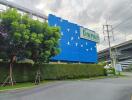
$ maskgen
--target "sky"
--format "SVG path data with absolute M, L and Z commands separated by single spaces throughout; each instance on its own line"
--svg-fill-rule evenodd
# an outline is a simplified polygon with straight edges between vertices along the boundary
M 28 8 L 34 10 L 39 11 L 43 14 L 44 14 L 48 16 L 48 14 L 56 14 L 54 15 L 64 18 L 62 19 L 66 19 L 74 23 L 76 23 L 85 27 L 91 29 L 95 31 L 99 34 L 100 38 L 100 43 L 97 44 L 97 49 L 98 51 L 108 48 L 108 44 L 106 36 L 108 35 L 105 32 L 103 35 L 103 25 L 107 24 L 105 23 L 112 25 L 113 29 L 114 28 L 113 32 L 113 36 L 111 32 L 110 31 L 111 41 L 111 45 L 113 46 L 132 39 L 132 23 L 131 25 L 132 17 L 132 0 L 9 0 L 7 1 L 13 2 L 20 5 Z

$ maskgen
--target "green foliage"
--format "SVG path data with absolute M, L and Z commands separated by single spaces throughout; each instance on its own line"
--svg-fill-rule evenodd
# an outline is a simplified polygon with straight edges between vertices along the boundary
M 18 57 L 28 58 L 32 59 L 36 62 L 47 62 L 53 56 L 57 55 L 59 50 L 58 49 L 60 34 L 60 29 L 57 27 L 51 27 L 45 22 L 39 22 L 41 21 L 31 19 L 27 14 L 26 16 L 26 14 L 22 16 L 18 13 L 16 9 L 9 9 L 1 13 L 2 16 L 1 17 L 2 21 L 0 25 L 3 25 L 7 33 L 7 37 L 3 38 L 4 37 L 0 36 L 0 48 L 3 46 L 7 47 L 2 50 L 4 51 L 0 51 L 0 55 L 6 54 L 8 56 L 4 56 L 4 58 L 6 57 L 9 59 L 10 54 L 14 54 Z M 4 52 L 6 53 L 3 53 Z
M 104 76 L 105 72 L 104 74 L 104 69 L 102 65 L 94 64 L 42 64 L 44 65 L 35 64 L 33 65 L 29 63 L 23 63 L 19 62 L 19 63 L 14 64 L 13 70 L 13 74 L 14 76 L 16 81 L 19 82 L 31 81 L 32 82 L 34 81 L 36 73 L 36 71 L 38 68 L 38 66 L 40 66 L 41 74 L 41 80 L 60 80 L 69 79 L 86 78 L 100 76 Z M 7 77 L 8 69 L 8 63 L 4 62 L 0 62 L 0 82 L 4 82 L 2 81 Z
M 113 68 L 106 68 L 105 71 L 105 75 L 115 75 L 115 69 Z
M 2 12 L 2 21 L 1 23 L 4 29 L 7 32 L 7 36 L 4 38 L 4 42 L 3 46 L 5 46 L 5 47 L 2 52 L 8 56 L 6 56 L 8 60 L 9 58 L 10 60 L 11 56 L 17 56 L 25 52 L 24 49 L 25 51 L 25 46 L 26 46 L 29 40 L 30 35 L 30 31 L 27 28 L 25 24 L 21 23 L 21 16 L 18 12 L 17 14 L 17 10 L 13 9 L 9 9 L 4 12 Z M 2 44 L 1 45 L 2 47 Z
M 105 66 L 107 63 L 104 61 L 102 61 L 97 64 L 100 64 Z
M 53 79 L 57 80 L 55 79 L 59 80 L 60 78 L 60 80 L 67 79 L 73 79 L 82 78 L 86 78 L 100 76 L 104 76 L 104 69 L 101 65 L 93 64 L 94 65 L 90 64 L 47 64 L 43 65 L 40 65 L 45 67 L 41 69 L 42 73 L 44 73 L 44 75 L 42 77 L 45 79 Z
M 19 13 L 18 14 L 16 9 L 11 10 L 13 9 L 9 9 L 1 13 L 2 17 L 2 23 L 1 21 L 2 25 L 6 26 L 7 31 L 11 30 L 11 25 L 13 22 L 17 22 L 21 20 L 20 19 L 21 15 Z
M 0 58 L 6 60 L 7 60 L 8 57 L 6 53 L 4 52 L 0 52 Z

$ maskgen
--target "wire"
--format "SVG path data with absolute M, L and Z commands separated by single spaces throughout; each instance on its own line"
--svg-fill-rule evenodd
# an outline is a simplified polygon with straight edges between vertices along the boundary
M 117 15 L 117 16 L 121 15 L 119 16 L 124 15 L 125 15 L 127 11 L 128 12 L 130 9 L 131 11 L 132 5 L 131 5 L 129 6 L 121 12 L 124 12 L 122 13 Z M 132 16 L 129 17 L 118 24 L 114 27 L 112 28 L 115 29 L 124 23 L 128 20 L 132 18 Z M 128 2 L 128 4 L 129 4 L 129 3 Z
M 132 5 L 129 6 L 128 5 L 126 9 L 126 6 L 125 9 L 119 10 L 123 12 L 119 12 L 117 16 L 121 15 L 119 16 L 124 15 L 125 15 L 127 11 L 128 13 L 130 9 L 131 11 Z M 129 2 L 128 4 L 130 4 Z
M 132 16 L 131 16 L 126 19 L 122 21 L 118 24 L 111 29 L 115 29 L 126 22 L 127 21 L 131 19 L 132 19 Z

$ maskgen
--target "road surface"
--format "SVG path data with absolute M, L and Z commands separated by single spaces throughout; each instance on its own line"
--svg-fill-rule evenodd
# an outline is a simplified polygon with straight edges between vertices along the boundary
M 45 85 L 44 86 L 42 85 L 38 87 L 33 89 L 25 90 L 11 91 L 4 93 L 0 93 L 0 100 L 131 100 L 130 98 L 132 94 L 132 77 L 126 77 L 122 78 L 114 78 L 110 79 L 110 78 L 105 79 L 89 80 L 66 81 L 62 81 Z

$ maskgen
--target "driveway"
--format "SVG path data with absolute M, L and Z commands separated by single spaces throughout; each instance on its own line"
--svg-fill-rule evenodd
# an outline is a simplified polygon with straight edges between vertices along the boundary
M 0 93 L 0 100 L 131 100 L 130 98 L 132 94 L 132 77 L 125 77 L 121 78 L 114 78 L 110 79 L 110 78 L 105 79 L 89 80 L 68 81 L 63 81 L 52 83 L 49 84 L 44 86 L 42 85 L 36 88 L 27 90 L 12 91 L 4 93 Z

